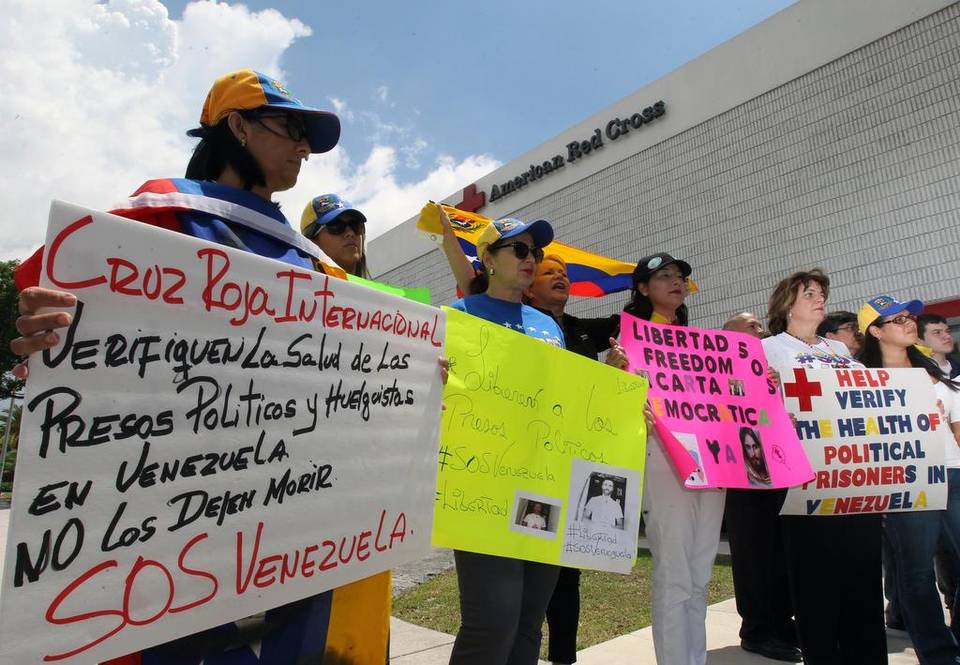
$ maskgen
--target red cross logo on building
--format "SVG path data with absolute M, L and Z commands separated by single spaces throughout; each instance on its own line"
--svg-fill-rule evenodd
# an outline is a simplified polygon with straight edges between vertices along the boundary
M 463 200 L 455 205 L 456 208 L 468 212 L 475 212 L 484 206 L 486 202 L 486 197 L 484 192 L 478 192 L 475 184 L 471 184 L 463 189 Z
M 800 368 L 794 368 L 794 374 L 795 382 L 791 383 L 785 383 L 784 386 L 786 396 L 793 397 L 798 399 L 801 411 L 812 411 L 812 397 L 822 395 L 821 383 L 814 381 L 808 381 L 805 370 Z

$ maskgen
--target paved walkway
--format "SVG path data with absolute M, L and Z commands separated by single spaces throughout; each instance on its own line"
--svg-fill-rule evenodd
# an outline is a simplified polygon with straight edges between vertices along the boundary
M 398 665 L 447 665 L 453 641 L 453 636 L 413 625 L 394 618 L 391 631 L 391 663 Z M 732 599 L 710 606 L 707 617 L 708 665 L 770 665 L 776 662 L 744 652 L 739 647 L 739 619 Z M 578 652 L 578 665 L 655 665 L 651 629 L 646 628 Z M 441 572 L 450 566 L 449 552 L 437 551 L 425 560 L 406 565 L 398 571 L 398 587 L 405 588 L 425 577 Z M 918 661 L 905 633 L 893 632 L 887 635 L 890 652 L 889 665 L 917 665 Z M 10 511 L 0 508 L 0 554 L 5 549 Z M 0 579 L 2 575 L 3 558 L 0 556 Z
M 732 598 L 708 608 L 707 623 L 708 665 L 772 665 L 778 662 L 745 652 L 739 646 L 738 631 L 741 623 Z M 453 636 L 419 627 L 393 618 L 392 622 L 391 643 L 391 663 L 399 665 L 447 665 L 453 641 Z M 577 665 L 656 665 L 651 631 L 649 627 L 579 651 L 577 658 Z M 906 633 L 894 631 L 888 634 L 889 665 L 919 665 Z

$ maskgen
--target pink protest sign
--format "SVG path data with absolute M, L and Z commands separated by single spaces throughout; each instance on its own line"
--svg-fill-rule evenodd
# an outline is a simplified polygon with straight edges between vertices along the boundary
M 778 388 L 767 381 L 767 363 L 759 340 L 746 334 L 657 324 L 623 313 L 621 321 L 621 343 L 628 354 L 631 371 L 644 374 L 649 378 L 648 398 L 656 420 L 656 431 L 678 474 L 688 488 L 775 488 L 799 485 L 813 478 L 814 474 L 783 404 Z

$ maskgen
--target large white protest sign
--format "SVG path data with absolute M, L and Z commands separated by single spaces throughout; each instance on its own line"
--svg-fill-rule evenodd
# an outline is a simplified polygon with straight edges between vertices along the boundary
M 797 369 L 782 377 L 788 410 L 795 415 L 797 431 L 816 475 L 814 480 L 789 490 L 781 513 L 813 516 L 942 509 L 946 506 L 947 490 L 944 469 L 944 444 L 953 440 L 948 425 L 939 411 L 936 394 L 928 374 L 923 369 L 830 369 L 812 370 Z
M 25 397 L 13 507 L 0 598 L 0 662 L 20 665 L 45 662 L 94 663 L 303 598 L 377 573 L 428 552 L 433 507 L 441 386 L 437 363 L 445 331 L 441 311 L 310 271 L 75 206 L 55 203 L 50 214 L 42 286 L 71 290 L 79 299 L 74 322 L 55 349 L 31 360 L 31 374 Z

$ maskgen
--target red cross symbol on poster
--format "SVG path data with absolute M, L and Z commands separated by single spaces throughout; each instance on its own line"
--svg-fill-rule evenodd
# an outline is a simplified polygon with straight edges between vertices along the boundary
M 794 397 L 798 399 L 801 411 L 812 411 L 812 397 L 822 395 L 821 383 L 814 381 L 808 381 L 805 370 L 800 368 L 793 369 L 795 382 L 784 383 L 785 394 L 789 397 Z

